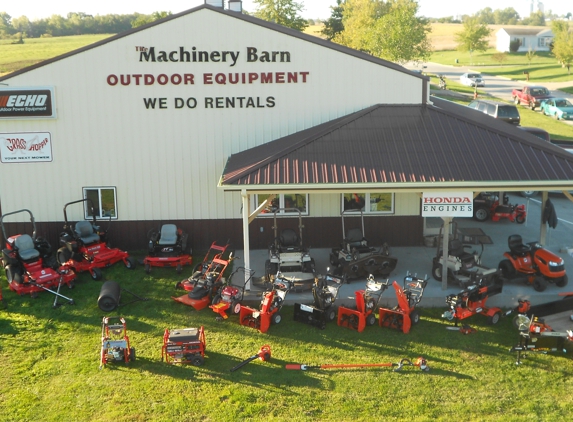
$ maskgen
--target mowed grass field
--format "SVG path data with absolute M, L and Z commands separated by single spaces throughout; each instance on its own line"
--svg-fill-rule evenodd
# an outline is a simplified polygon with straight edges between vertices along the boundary
M 63 289 L 61 293 L 74 298 L 76 304 L 52 308 L 54 296 L 43 291 L 36 300 L 4 289 L 7 309 L 0 311 L 0 421 L 26 421 L 315 421 L 567 421 L 573 416 L 573 366 L 570 354 L 529 354 L 520 367 L 515 365 L 516 355 L 508 350 L 519 341 L 510 316 L 491 327 L 481 314 L 463 321 L 478 330 L 469 336 L 445 329 L 453 324 L 441 317 L 442 309 L 421 309 L 421 320 L 408 334 L 375 325 L 368 327 L 361 333 L 330 323 L 325 330 L 293 321 L 293 305 L 285 306 L 282 311 L 283 321 L 265 333 L 240 325 L 237 315 L 219 323 L 209 308 L 198 311 L 170 299 L 186 292 L 174 289 L 175 282 L 190 275 L 188 267 L 180 277 L 171 269 L 155 269 L 148 276 L 141 267 L 128 271 L 121 263 L 104 270 L 104 279 L 118 281 L 123 288 L 149 299 L 128 304 L 109 314 L 104 313 L 96 306 L 101 284 L 82 272 L 74 290 Z M 207 347 L 203 366 L 169 365 L 161 360 L 164 329 L 205 327 Z M 100 370 L 101 320 L 105 316 L 122 315 L 126 320 L 131 346 L 136 349 L 136 360 L 130 364 L 110 363 Z M 343 368 L 301 371 L 286 370 L 286 364 L 397 364 L 403 359 L 414 360 L 421 356 L 427 358 L 430 371 L 426 373 L 411 365 L 395 373 L 396 367 Z M 263 345 L 271 346 L 271 359 L 266 362 L 256 360 L 232 373 L 230 369 L 258 352 Z M 133 298 L 124 291 L 121 301 L 127 304 Z M 363 288 L 363 282 L 356 282 L 356 289 Z M 391 288 L 384 296 L 395 296 Z

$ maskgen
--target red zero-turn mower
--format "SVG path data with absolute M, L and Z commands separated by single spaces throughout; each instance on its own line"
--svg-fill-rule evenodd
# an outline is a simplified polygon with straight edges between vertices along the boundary
M 337 321 L 338 325 L 353 329 L 362 332 L 366 326 L 374 325 L 376 321 L 376 317 L 375 313 L 383 293 L 389 286 L 389 281 L 384 283 L 375 281 L 373 275 L 370 275 L 367 281 L 365 289 L 356 291 L 355 294 L 356 307 L 352 309 L 340 306 L 338 310 L 338 317 Z
M 294 306 L 294 320 L 297 321 L 314 325 L 322 329 L 326 328 L 326 323 L 336 319 L 336 308 L 334 305 L 340 288 L 346 281 L 346 276 L 340 277 L 332 275 L 327 269 L 327 275 L 315 275 L 315 283 L 312 289 L 313 297 L 314 301 L 312 305 L 308 305 L 297 303 Z
M 112 317 L 104 317 L 102 321 L 102 336 L 101 343 L 100 366 L 101 370 L 105 364 L 112 362 L 119 362 L 124 361 L 127 365 L 129 362 L 136 361 L 135 348 L 131 347 L 129 338 L 127 335 L 126 320 L 121 317 L 116 316 Z M 110 320 L 116 320 L 116 324 L 110 324 Z
M 227 280 L 227 282 L 213 298 L 210 307 L 218 316 L 216 317 L 218 321 L 228 318 L 227 312 L 229 312 L 236 315 L 240 313 L 241 305 L 241 301 L 243 300 L 245 288 L 247 284 L 252 278 L 255 272 L 255 271 L 241 267 L 237 267 Z
M 267 292 L 263 293 L 259 311 L 247 306 L 241 306 L 239 318 L 240 324 L 257 329 L 262 333 L 267 332 L 271 324 L 278 324 L 282 321 L 282 317 L 280 313 L 287 294 L 292 288 L 294 282 L 284 277 L 281 273 L 277 273 L 274 279 L 272 290 Z
M 230 262 L 234 259 L 231 252 L 227 259 L 219 258 L 213 258 L 205 270 L 196 271 L 192 276 L 176 284 L 176 288 L 190 292 L 180 297 L 172 297 L 172 299 L 199 310 L 203 309 L 211 304 L 214 298 L 220 291 L 224 282 L 223 275 Z
M 178 274 L 182 272 L 183 266 L 192 265 L 192 258 L 190 253 L 186 253 L 188 234 L 184 232 L 174 224 L 164 224 L 159 231 L 152 229 L 148 232 L 148 255 L 143 261 L 145 271 L 149 274 L 151 271 L 151 267 L 175 267 Z
M 35 220 L 31 211 L 24 209 L 2 215 L 0 221 L 4 238 L 6 242 L 5 247 L 2 251 L 2 261 L 10 289 L 19 295 L 28 294 L 34 297 L 40 292 L 44 290 L 56 295 L 54 307 L 58 305 L 57 298 L 62 297 L 73 305 L 73 300 L 58 293 L 62 283 L 72 289 L 76 276 L 72 269 L 66 265 L 59 266 L 52 254 L 51 245 L 44 239 L 36 236 L 36 229 Z M 4 221 L 7 216 L 17 214 L 25 211 L 29 214 L 33 229 L 32 237 L 27 234 L 7 235 Z
M 64 230 L 60 235 L 60 243 L 62 246 L 57 252 L 57 259 L 60 265 L 67 265 L 72 268 L 77 272 L 81 272 L 88 271 L 94 280 L 100 280 L 102 276 L 101 268 L 108 267 L 122 260 L 126 268 L 130 269 L 134 269 L 136 265 L 135 259 L 129 256 L 127 252 L 121 250 L 116 248 L 110 248 L 107 243 L 107 230 L 101 230 L 96 223 L 96 216 L 93 203 L 90 199 L 85 198 L 68 203 L 64 206 L 64 220 L 65 218 Z M 67 211 L 67 206 L 83 202 L 88 206 L 93 217 L 92 222 L 86 220 L 78 221 L 73 228 L 68 220 Z
M 170 364 L 179 363 L 190 363 L 196 366 L 201 366 L 204 362 L 206 346 L 205 334 L 203 325 L 199 329 L 195 328 L 174 329 L 172 330 L 166 329 L 163 337 L 162 360 Z
M 502 292 L 502 285 L 501 281 L 496 279 L 496 283 L 492 284 L 484 284 L 482 279 L 478 285 L 472 285 L 456 294 L 451 294 L 446 297 L 446 302 L 450 309 L 443 313 L 442 317 L 451 320 L 455 320 L 455 326 L 457 327 L 459 321 L 470 317 L 476 314 L 481 314 L 487 317 L 489 324 L 496 324 L 500 319 L 502 315 L 501 309 L 497 307 L 488 308 L 486 305 L 488 298 Z
M 398 305 L 391 309 L 379 307 L 379 325 L 382 327 L 387 327 L 400 330 L 404 333 L 409 333 L 411 326 L 419 322 L 420 317 L 419 312 L 416 308 L 417 304 L 421 301 L 425 287 L 426 287 L 428 280 L 409 275 L 404 278 L 404 288 L 400 287 L 396 281 L 393 282 L 393 286 L 396 292 L 396 296 L 398 301 Z
M 495 222 L 499 221 L 504 218 L 508 219 L 512 222 L 516 222 L 521 225 L 525 222 L 527 213 L 526 212 L 525 205 L 509 204 L 509 199 L 507 195 L 503 193 L 503 204 L 500 205 L 498 193 L 488 192 L 481 192 L 474 200 L 473 204 L 474 208 L 474 219 L 481 221 L 487 221 L 491 216 L 491 220 Z
M 510 280 L 521 279 L 525 279 L 528 284 L 532 284 L 534 289 L 539 292 L 544 291 L 547 287 L 547 283 L 554 283 L 559 287 L 565 287 L 568 283 L 568 278 L 564 266 L 564 260 L 558 256 L 544 248 L 537 242 L 531 242 L 523 244 L 521 235 L 511 235 L 508 239 L 508 246 L 510 250 L 502 255 L 506 258 L 499 263 L 498 267 L 504 278 Z

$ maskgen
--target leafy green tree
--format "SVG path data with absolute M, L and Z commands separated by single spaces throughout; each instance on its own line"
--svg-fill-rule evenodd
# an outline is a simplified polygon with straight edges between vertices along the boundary
M 419 62 L 428 60 L 431 52 L 431 45 L 427 35 L 432 31 L 429 22 L 424 18 L 416 16 L 419 6 L 416 0 L 388 0 L 390 7 L 387 13 L 378 19 L 370 32 L 368 40 L 369 50 L 373 55 L 402 64 L 409 61 Z
M 331 15 L 329 19 L 323 21 L 324 27 L 321 32 L 329 41 L 335 38 L 337 34 L 338 34 L 344 30 L 343 19 L 343 7 L 345 0 L 337 0 L 337 6 L 330 6 L 331 11 Z
M 463 23 L 463 29 L 461 32 L 455 33 L 454 38 L 458 45 L 457 49 L 462 52 L 469 51 L 471 60 L 474 51 L 486 51 L 488 47 L 488 37 L 492 30 L 487 27 L 487 25 L 479 23 L 477 18 L 473 17 L 465 20 Z
M 333 41 L 351 48 L 369 52 L 370 45 L 369 44 L 370 32 L 374 26 L 377 19 L 386 14 L 389 9 L 389 3 L 385 3 L 380 0 L 347 0 L 342 4 L 343 10 L 343 15 L 342 22 L 344 30 L 335 35 Z
M 164 18 L 172 14 L 171 12 L 163 11 L 157 11 L 149 15 L 137 15 L 136 19 L 132 21 L 131 25 L 133 29 L 134 28 L 142 26 L 147 24 Z
M 573 31 L 569 29 L 567 22 L 561 21 L 553 21 L 552 27 L 555 37 L 553 43 L 553 48 L 552 52 L 560 64 L 567 68 L 568 74 L 570 74 L 570 67 L 573 62 Z
M 20 16 L 22 17 L 12 19 L 11 23 L 15 31 L 16 32 L 22 34 L 23 37 L 28 37 L 30 32 L 31 26 L 31 24 L 29 20 L 26 16 Z
M 516 25 L 520 18 L 519 14 L 517 12 L 514 8 L 510 7 L 505 9 L 496 9 L 494 12 L 494 23 L 500 25 Z
M 279 24 L 302 32 L 308 25 L 307 21 L 298 14 L 305 8 L 302 3 L 295 2 L 294 0 L 254 0 L 254 2 L 257 6 L 257 10 L 253 15 L 261 19 Z
M 543 12 L 541 11 L 536 11 L 538 12 L 531 13 L 529 17 L 529 18 L 524 19 L 522 20 L 522 24 L 532 26 L 545 26 L 545 16 Z
M 532 60 L 535 58 L 536 52 L 530 47 L 529 47 L 527 52 L 525 55 L 525 57 L 528 62 L 528 67 L 532 66 L 531 65 Z
M 7 38 L 12 34 L 14 33 L 14 29 L 11 22 L 11 17 L 8 13 L 4 12 L 0 12 L 0 38 Z
M 487 7 L 475 13 L 475 16 L 478 20 L 479 23 L 486 24 L 493 24 L 495 23 L 495 19 L 493 10 L 489 7 Z

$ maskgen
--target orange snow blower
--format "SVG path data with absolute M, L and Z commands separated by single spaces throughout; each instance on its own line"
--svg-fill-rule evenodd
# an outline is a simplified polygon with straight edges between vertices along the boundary
M 263 345 L 256 354 L 248 358 L 237 365 L 231 369 L 230 368 L 230 372 L 233 372 L 237 370 L 256 359 L 260 359 L 262 361 L 269 361 L 271 357 L 271 349 L 270 345 Z
M 396 372 L 401 370 L 405 366 L 414 366 L 425 372 L 429 372 L 430 369 L 425 358 L 419 356 L 416 360 L 412 361 L 406 358 L 401 359 L 398 363 L 384 363 L 362 364 L 329 364 L 313 365 L 291 364 L 284 365 L 287 370 L 298 370 L 305 371 L 311 369 L 343 369 L 356 368 L 379 367 L 397 367 L 393 370 Z
M 355 291 L 355 298 L 356 304 L 355 309 L 339 306 L 338 313 L 337 325 L 349 328 L 362 332 L 367 325 L 370 326 L 375 324 L 376 320 L 375 312 L 378 307 L 382 293 L 390 286 L 388 281 L 384 283 L 375 281 L 373 275 L 370 275 L 367 281 L 365 289 Z
M 409 332 L 412 325 L 418 324 L 420 318 L 419 311 L 416 310 L 416 306 L 421 300 L 423 293 L 428 281 L 427 279 L 422 279 L 415 276 L 407 275 L 404 279 L 404 288 L 400 287 L 396 281 L 393 282 L 393 286 L 396 292 L 396 296 L 398 301 L 398 305 L 392 309 L 379 307 L 379 323 L 380 327 L 387 327 L 402 330 L 404 334 Z

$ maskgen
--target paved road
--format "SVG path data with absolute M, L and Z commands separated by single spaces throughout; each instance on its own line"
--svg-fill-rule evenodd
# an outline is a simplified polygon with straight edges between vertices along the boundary
M 486 83 L 486 87 L 480 87 L 479 90 L 484 91 L 489 95 L 508 101 L 512 101 L 512 97 L 511 93 L 514 88 L 519 88 L 528 83 L 526 82 L 513 81 L 506 78 L 494 76 L 484 75 L 484 79 Z M 480 73 L 479 69 L 468 67 L 458 67 L 428 62 L 423 65 L 427 67 L 423 71 L 432 74 L 443 74 L 446 78 L 459 82 L 459 78 L 463 73 L 470 72 Z M 573 82 L 550 83 L 541 84 L 551 90 L 554 96 L 568 98 L 573 102 L 573 95 L 562 91 L 558 91 L 559 88 L 573 85 Z M 409 69 L 420 69 L 420 67 L 409 63 L 404 66 Z M 573 127 L 573 121 L 562 121 L 565 123 Z M 529 84 L 534 86 L 534 83 Z

